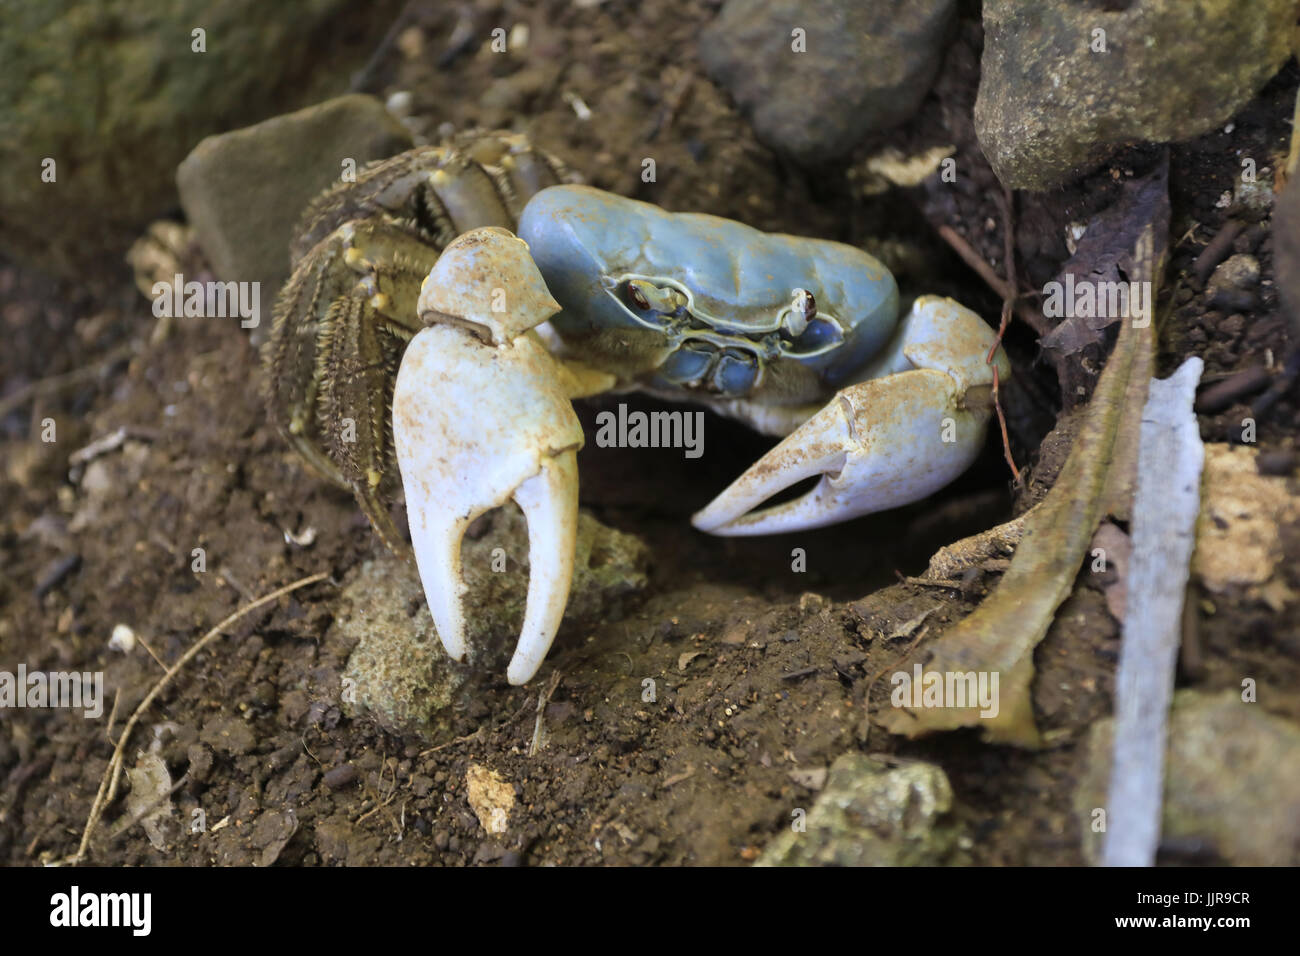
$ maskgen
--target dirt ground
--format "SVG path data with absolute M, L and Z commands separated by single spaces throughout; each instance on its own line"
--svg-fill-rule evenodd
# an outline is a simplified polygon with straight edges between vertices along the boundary
M 340 678 L 352 645 L 338 633 L 339 587 L 382 549 L 351 498 L 311 477 L 275 434 L 257 396 L 258 356 L 234 321 L 181 318 L 165 341 L 150 342 L 155 320 L 124 268 L 80 284 L 54 282 L 2 266 L 3 397 L 41 378 L 91 369 L 0 417 L 5 452 L 0 533 L 0 668 L 105 670 L 109 699 L 120 693 L 113 725 L 61 711 L 5 712 L 0 719 L 0 862 L 29 866 L 74 854 L 121 725 L 163 671 L 150 654 L 108 651 L 114 626 L 126 622 L 167 666 L 216 623 L 249 600 L 318 570 L 333 577 L 243 618 L 183 670 L 137 729 L 126 760 L 155 740 L 174 781 L 177 820 L 206 815 L 205 833 L 173 832 L 157 849 L 138 825 L 116 832 L 126 801 L 108 806 L 88 859 L 106 865 L 744 864 L 816 797 L 796 771 L 825 767 L 847 749 L 926 758 L 949 773 L 975 864 L 1081 864 L 1072 797 L 1089 724 L 1110 712 L 1119 632 L 1092 575 L 1083 574 L 1036 654 L 1035 713 L 1054 745 L 1038 753 L 986 745 L 965 732 L 910 743 L 872 726 L 871 715 L 889 704 L 883 673 L 903 660 L 910 640 L 892 634 L 930 608 L 931 634 L 968 613 L 997 581 L 983 574 L 961 591 L 904 584 L 941 545 L 1006 519 L 1039 495 L 1060 466 L 1066 445 L 1046 438 L 1060 410 L 1059 388 L 1029 329 L 1013 324 L 1007 343 L 1017 378 L 1008 395 L 1014 457 L 1031 468 L 1027 488 L 1013 488 L 996 438 L 967 476 L 926 502 L 822 531 L 765 539 L 719 539 L 695 533 L 687 519 L 772 442 L 710 416 L 707 453 L 698 461 L 654 450 L 583 449 L 581 503 L 602 523 L 639 537 L 650 547 L 649 586 L 625 610 L 586 632 L 563 629 L 537 681 L 519 689 L 490 674 L 439 741 L 394 736 L 340 708 Z M 858 243 L 898 237 L 925 251 L 926 267 L 899 280 L 912 290 L 952 294 L 992 318 L 1001 303 L 933 232 L 947 222 L 1001 273 L 1004 237 L 992 179 L 969 126 L 981 40 L 978 20 L 964 22 L 935 89 L 913 122 L 861 146 L 857 160 L 887 141 L 904 149 L 954 142 L 966 185 L 939 200 L 920 189 L 868 200 L 838 165 L 805 171 L 779 160 L 694 64 L 694 37 L 717 7 L 704 1 L 580 7 L 565 0 L 519 16 L 532 25 L 526 52 L 510 58 L 464 55 L 435 65 L 456 14 L 431 13 L 397 42 L 369 91 L 412 90 L 415 115 L 457 127 L 518 125 L 597 186 L 669 207 L 721 214 L 767 229 Z M 1235 129 L 1171 148 L 1172 249 L 1164 293 L 1178 288 L 1158 364 L 1164 375 L 1191 353 L 1205 356 L 1207 378 L 1287 354 L 1287 329 L 1273 286 L 1268 231 L 1249 231 L 1237 242 L 1260 257 L 1265 281 L 1257 308 L 1242 318 L 1211 309 L 1189 274 L 1195 257 L 1226 221 L 1218 201 L 1240 170 L 1239 151 L 1285 156 L 1299 72 L 1291 63 L 1235 121 Z M 1260 602 L 1198 597 L 1204 668 L 1179 683 L 1214 690 L 1237 686 L 1243 671 L 1290 693 L 1289 716 L 1300 719 L 1300 603 L 1276 613 Z M 1019 196 L 1017 241 L 1029 279 L 1040 284 L 1065 257 L 1062 226 L 1108 204 L 1131 166 L 1151 159 L 1140 150 L 1057 192 Z M 466 770 L 477 763 L 511 783 L 518 801 L 506 834 L 487 834 L 466 800 Z M 1294 390 L 1259 417 L 1259 449 L 1295 464 L 1300 408 Z M 71 453 L 122 427 L 127 440 L 69 478 Z M 1203 438 L 1219 441 L 1244 413 L 1241 403 L 1201 418 Z M 544 714 L 550 745 L 530 757 L 538 696 L 559 673 Z M 1288 584 L 1300 591 L 1300 529 L 1284 530 Z M 564 93 L 580 96 L 597 119 L 581 121 Z M 647 150 L 657 161 L 657 183 L 638 177 Z M 206 549 L 207 572 L 191 571 L 193 547 Z M 793 547 L 806 549 L 807 571 L 791 571 Z M 40 441 L 44 418 L 55 419 L 57 442 Z M 643 678 L 657 680 L 657 701 L 642 701 Z M 598 402 L 579 410 L 589 435 Z M 285 538 L 315 528 L 309 547 Z

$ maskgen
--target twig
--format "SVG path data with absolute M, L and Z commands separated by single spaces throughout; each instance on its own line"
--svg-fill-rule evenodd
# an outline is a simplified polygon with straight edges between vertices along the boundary
M 1193 273 L 1203 286 L 1215 268 L 1226 256 L 1236 238 L 1244 228 L 1244 223 L 1238 219 L 1230 219 L 1210 241 L 1197 257 L 1193 265 Z
M 865 747 L 870 737 L 871 723 L 869 712 L 870 699 L 876 685 L 881 678 L 892 669 L 898 669 L 904 666 L 916 649 L 929 630 L 929 624 L 919 630 L 915 637 L 901 656 L 897 658 L 890 664 L 879 670 L 867 683 L 863 698 L 863 705 L 868 711 L 868 717 L 864 723 L 865 731 L 862 742 Z
M 1235 373 L 1228 377 L 1204 389 L 1196 398 L 1195 411 L 1204 414 L 1216 414 L 1228 408 L 1241 398 L 1263 389 L 1271 383 L 1274 377 L 1268 368 L 1261 366 L 1253 366 Z
M 668 130 L 671 126 L 690 93 L 695 76 L 693 71 L 687 70 L 677 81 L 667 95 L 651 128 L 645 138 L 647 142 L 655 140 L 660 133 Z
M 155 684 L 127 721 L 104 773 L 87 821 L 78 850 L 70 862 L 75 866 L 82 860 L 104 809 L 115 798 L 123 767 L 123 755 L 132 730 L 149 707 L 176 674 L 226 628 L 252 611 L 289 593 L 327 578 L 330 572 L 319 572 L 285 586 L 235 611 L 209 631 L 181 656 L 177 661 Z
M 374 75 L 401 33 L 411 20 L 416 8 L 415 0 L 412 0 L 405 5 L 363 67 L 353 78 L 349 88 L 349 93 L 359 93 L 366 89 Z
M 993 373 L 992 399 L 1000 425 L 1005 458 L 1017 485 L 1021 484 L 1021 473 L 1014 461 L 1011 451 L 1004 412 L 999 399 L 999 372 L 993 358 L 1004 337 L 1016 299 L 1015 291 L 1017 287 L 1014 241 L 1014 201 L 1010 189 L 1004 188 L 1001 205 L 1004 219 L 1004 245 L 1007 275 L 1005 285 L 1008 292 L 1004 297 L 1001 319 L 996 338 L 986 357 L 986 364 L 991 366 Z
M 538 696 L 535 725 L 528 756 L 534 756 L 546 745 L 546 735 L 544 723 L 544 712 L 546 706 L 562 678 L 562 672 L 557 669 L 552 675 L 545 688 Z
M 116 742 L 111 736 L 113 726 L 115 722 L 120 702 L 121 694 L 120 686 L 115 692 L 114 701 L 106 724 L 105 733 L 107 740 L 116 746 Z
M 135 639 L 140 644 L 165 673 L 167 670 L 167 666 L 148 644 L 143 639 L 139 634 L 135 634 Z
M 32 382 L 16 390 L 8 396 L 0 400 L 0 420 L 30 400 L 94 378 L 122 358 L 131 356 L 135 350 L 130 344 L 117 347 L 94 364 Z
M 483 729 L 482 725 L 471 734 L 450 740 L 423 751 L 419 753 L 417 759 L 442 750 L 451 746 L 469 741 L 479 737 Z
M 954 250 L 967 265 L 980 276 L 994 293 L 1004 300 L 1010 295 L 1009 287 L 958 233 L 946 224 L 940 224 L 937 228 L 938 233 Z M 1040 337 L 1046 336 L 1052 329 L 1036 310 L 1016 299 L 1015 312 Z

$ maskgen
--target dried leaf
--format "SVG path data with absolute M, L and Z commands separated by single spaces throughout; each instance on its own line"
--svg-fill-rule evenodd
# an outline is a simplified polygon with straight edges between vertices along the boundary
M 913 711 L 900 706 L 879 715 L 888 730 L 910 737 L 977 725 L 989 741 L 1032 747 L 1042 744 L 1032 710 L 1033 650 L 1046 634 L 1057 608 L 1069 593 L 1098 523 L 1106 510 L 1109 473 L 1125 417 L 1140 420 L 1154 345 L 1151 323 L 1122 322 L 1115 348 L 1105 367 L 1059 479 L 1038 507 L 1026 515 L 1021 543 L 997 589 L 975 611 L 933 642 L 923 678 L 937 677 L 946 687 L 954 684 L 944 677 L 982 674 L 998 678 L 997 705 L 990 714 L 977 702 L 946 700 L 946 706 L 926 706 Z M 1095 246 L 1088 255 L 1124 270 L 1128 279 L 1156 282 L 1167 243 L 1168 204 L 1163 173 L 1126 195 L 1124 214 L 1089 226 L 1094 244 L 1109 233 L 1111 244 L 1124 244 L 1129 251 L 1102 254 Z M 1132 228 L 1137 209 L 1147 216 L 1140 234 Z
M 1094 288 L 1101 283 L 1128 283 L 1138 279 L 1139 266 L 1135 259 L 1135 250 L 1140 236 L 1148 229 L 1153 229 L 1159 245 L 1164 246 L 1169 226 L 1169 211 L 1167 193 L 1167 165 L 1162 163 L 1152 175 L 1128 182 L 1118 202 L 1104 210 L 1091 220 L 1072 257 L 1066 262 L 1056 280 L 1062 288 L 1083 289 L 1088 285 Z M 1094 315 L 1067 316 L 1041 343 L 1042 348 L 1064 354 L 1075 353 L 1087 345 L 1101 342 L 1101 330 L 1120 320 L 1122 314 Z
M 129 821 L 139 822 L 144 829 L 153 847 L 160 850 L 166 846 L 166 825 L 174 813 L 170 797 L 172 781 L 165 763 L 159 754 L 152 752 L 139 752 L 135 766 L 126 772 L 131 788 L 126 800 L 126 816 Z

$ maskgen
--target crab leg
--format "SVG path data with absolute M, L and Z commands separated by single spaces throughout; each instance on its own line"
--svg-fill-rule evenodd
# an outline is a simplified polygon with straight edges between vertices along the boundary
M 815 528 L 920 500 L 952 481 L 973 462 L 982 447 L 990 415 L 993 368 L 984 361 L 995 342 L 995 333 L 976 314 L 947 298 L 920 297 L 883 354 L 862 372 L 863 381 L 843 388 L 832 401 L 759 460 L 691 520 L 698 529 L 722 536 L 759 535 Z M 820 474 L 816 487 L 799 498 L 758 511 L 752 510 L 774 495 L 800 481 Z M 1009 378 L 1009 361 L 999 347 L 995 359 L 1002 382 Z
M 405 491 L 413 549 L 432 617 L 447 654 L 460 661 L 466 652 L 460 548 L 466 528 L 476 517 L 514 498 L 527 516 L 530 542 L 530 581 L 524 624 L 507 676 L 511 684 L 525 684 L 537 671 L 558 629 L 570 589 L 578 512 L 576 451 L 583 445 L 583 433 L 569 400 L 575 389 L 571 376 L 530 330 L 558 311 L 522 241 L 501 228 L 484 228 L 467 233 L 449 245 L 424 281 L 418 311 L 428 326 L 415 335 L 403 356 L 394 391 L 393 422 L 396 451 Z

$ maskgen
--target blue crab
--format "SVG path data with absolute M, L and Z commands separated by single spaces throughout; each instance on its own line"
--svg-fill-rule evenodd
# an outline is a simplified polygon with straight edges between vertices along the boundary
M 563 616 L 572 576 L 578 503 L 577 452 L 585 440 L 571 400 L 613 391 L 637 390 L 701 404 L 783 439 L 691 519 L 699 530 L 717 535 L 759 535 L 814 528 L 917 501 L 952 481 L 973 462 L 985 441 L 995 372 L 1005 382 L 1011 370 L 994 332 L 979 316 L 950 299 L 922 296 L 901 319 L 898 287 L 884 266 L 860 249 L 829 241 L 765 233 L 712 215 L 669 213 L 651 205 L 560 180 L 560 168 L 519 140 L 499 136 L 471 162 L 453 149 L 391 159 L 387 179 L 374 173 L 309 216 L 311 241 L 281 298 L 269 352 L 272 409 L 284 432 L 318 469 L 353 490 L 385 542 L 402 547 L 381 499 L 394 459 L 400 472 L 414 557 L 444 650 L 459 661 L 466 653 L 460 546 L 473 519 L 513 498 L 528 518 L 530 576 L 525 619 L 506 677 L 512 684 L 527 683 L 541 667 Z M 475 163 L 502 200 L 489 216 L 474 212 L 476 199 L 448 201 Z M 820 476 L 815 488 L 794 500 L 763 508 L 763 502 L 799 481 Z M 453 221 L 420 219 L 435 199 Z M 353 441 L 334 439 L 341 420 L 353 424 Z

